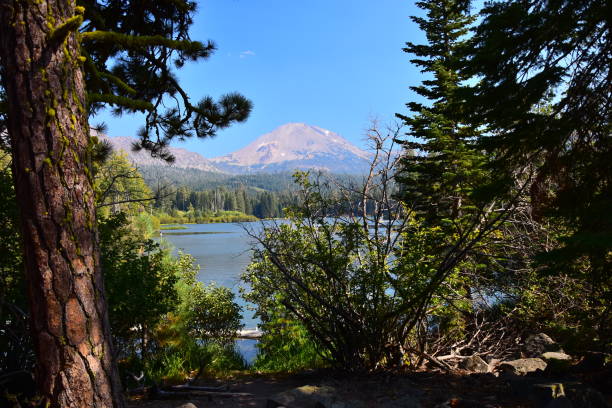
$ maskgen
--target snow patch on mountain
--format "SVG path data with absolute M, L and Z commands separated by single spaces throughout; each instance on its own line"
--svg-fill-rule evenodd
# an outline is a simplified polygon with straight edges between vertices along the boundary
M 223 170 L 234 173 L 291 171 L 297 169 L 316 169 L 339 173 L 358 174 L 367 170 L 370 157 L 368 153 L 358 148 L 339 135 L 326 129 L 301 123 L 290 123 L 281 126 L 269 133 L 263 135 L 242 149 L 227 155 L 210 159 L 212 163 Z

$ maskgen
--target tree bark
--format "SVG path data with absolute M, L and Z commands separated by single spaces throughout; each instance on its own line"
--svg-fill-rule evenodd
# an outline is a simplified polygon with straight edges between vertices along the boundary
M 91 147 L 87 119 L 86 97 L 76 29 L 80 22 L 75 14 L 78 10 L 73 0 L 0 0 L 0 59 L 3 78 L 9 104 L 8 127 L 11 142 L 16 193 L 20 208 L 30 306 L 32 333 L 38 359 L 36 377 L 44 407 L 123 407 L 122 396 L 113 354 L 99 258 L 94 200 L 90 168 Z

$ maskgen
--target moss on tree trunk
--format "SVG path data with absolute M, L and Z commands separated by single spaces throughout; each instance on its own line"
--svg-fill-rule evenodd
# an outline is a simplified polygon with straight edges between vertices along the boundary
M 4 83 L 9 103 L 8 129 L 12 147 L 14 179 L 21 215 L 33 337 L 38 360 L 36 375 L 40 393 L 48 405 L 54 407 L 123 407 L 117 371 L 112 358 L 112 348 L 99 257 L 95 217 L 94 196 L 89 170 L 89 130 L 87 121 L 86 100 L 76 29 L 81 11 L 72 0 L 0 0 L 0 54 Z

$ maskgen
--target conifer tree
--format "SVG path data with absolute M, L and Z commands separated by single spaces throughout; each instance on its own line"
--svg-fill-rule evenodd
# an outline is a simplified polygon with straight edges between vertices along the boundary
M 213 136 L 217 129 L 246 119 L 251 109 L 250 102 L 238 94 L 228 94 L 215 103 L 210 97 L 193 104 L 177 80 L 170 66 L 181 67 L 186 61 L 207 58 L 215 45 L 191 40 L 188 32 L 196 2 L 171 0 L 137 3 L 123 0 L 93 1 L 44 0 L 32 2 L 1 0 L 0 5 L 0 75 L 3 88 L 0 93 L 0 135 L 9 134 L 16 197 L 19 203 L 34 347 L 38 358 L 36 378 L 43 405 L 57 407 L 123 407 L 121 388 L 113 355 L 97 238 L 92 163 L 96 158 L 96 139 L 90 137 L 88 115 L 109 104 L 116 113 L 144 112 L 146 119 L 138 146 L 170 161 L 166 146 L 174 138 Z M 164 108 L 175 100 L 177 105 Z
M 541 257 L 550 272 L 567 273 L 582 280 L 589 289 L 588 297 L 595 313 L 586 324 L 599 330 L 599 340 L 605 343 L 612 329 L 611 313 L 612 283 L 610 272 L 612 265 L 612 159 L 612 128 L 610 124 L 612 101 L 611 69 L 612 41 L 610 34 L 610 2 L 596 0 L 529 0 L 490 3 L 482 10 L 483 20 L 475 32 L 469 63 L 470 74 L 479 77 L 479 82 L 462 92 L 466 109 L 474 122 L 486 123 L 486 131 L 480 138 L 480 144 L 494 159 L 492 193 L 504 198 L 517 172 L 527 162 L 531 168 L 529 187 L 531 212 L 536 221 L 552 223 L 560 232 L 561 247 Z
M 446 218 L 457 218 L 466 211 L 466 200 L 481 174 L 482 156 L 472 146 L 477 134 L 475 129 L 462 120 L 460 106 L 455 92 L 466 78 L 462 72 L 467 33 L 474 18 L 467 15 L 467 5 L 465 1 L 449 0 L 434 0 L 425 2 L 417 2 L 418 6 L 427 12 L 427 18 L 412 17 L 427 37 L 427 45 L 408 43 L 404 51 L 417 57 L 410 61 L 430 77 L 424 80 L 421 85 L 410 88 L 430 103 L 424 103 L 413 101 L 407 104 L 413 115 L 397 114 L 409 127 L 408 139 L 400 142 L 410 153 L 403 158 L 400 178 L 403 185 L 403 199 L 424 215 L 428 222 L 435 224 Z
M 438 321 L 440 328 L 445 324 L 461 326 L 464 317 L 470 318 L 473 308 L 469 301 L 474 284 L 473 278 L 486 260 L 483 251 L 474 251 L 475 246 L 482 243 L 504 221 L 505 213 L 493 214 L 491 203 L 480 199 L 479 188 L 488 177 L 485 156 L 475 146 L 478 134 L 478 128 L 464 120 L 462 102 L 457 93 L 466 79 L 464 60 L 470 26 L 475 18 L 469 15 L 469 2 L 461 0 L 431 0 L 416 3 L 426 13 L 426 17 L 411 17 L 426 35 L 427 44 L 408 43 L 404 51 L 415 56 L 411 61 L 427 76 L 419 86 L 410 88 L 427 101 L 421 102 L 413 101 L 407 104 L 411 115 L 396 114 L 410 128 L 406 138 L 398 141 L 405 147 L 396 178 L 402 187 L 398 197 L 414 212 L 414 232 L 405 236 L 402 250 L 397 258 L 404 264 L 405 296 L 412 298 L 411 325 L 433 316 L 445 321 Z M 448 299 L 456 295 L 461 297 L 450 308 Z M 441 288 L 444 281 L 451 292 Z M 430 316 L 424 316 L 429 309 Z

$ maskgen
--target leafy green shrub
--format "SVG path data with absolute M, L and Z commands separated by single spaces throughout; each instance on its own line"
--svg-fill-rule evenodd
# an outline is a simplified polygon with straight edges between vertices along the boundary
M 264 334 L 257 345 L 259 352 L 253 365 L 253 369 L 259 371 L 282 372 L 294 372 L 314 368 L 327 366 L 327 362 L 321 355 L 321 351 L 317 349 L 316 343 L 312 341 L 303 325 L 287 316 L 283 308 L 280 306 L 271 313 L 261 326 Z
M 176 309 L 178 305 L 178 295 L 175 288 L 178 278 L 173 262 L 168 252 L 151 240 L 143 239 L 131 229 L 124 213 L 119 213 L 100 221 L 99 230 L 103 249 L 101 261 L 105 279 L 105 286 L 109 307 L 109 316 L 116 345 L 121 356 L 136 352 L 147 355 L 152 345 L 148 343 L 153 330 L 166 314 Z
M 143 371 L 149 381 L 182 381 L 194 372 L 217 371 L 243 368 L 246 364 L 233 348 L 232 340 L 241 326 L 241 309 L 234 301 L 234 296 L 229 289 L 212 285 L 206 286 L 196 280 L 199 269 L 190 255 L 180 253 L 178 257 L 171 256 L 170 252 L 135 231 L 122 212 L 101 221 L 100 226 L 101 243 L 104 248 L 102 262 L 109 305 L 109 315 L 114 338 L 121 360 L 120 366 L 126 377 L 128 372 L 136 373 Z
M 193 337 L 203 340 L 215 340 L 223 344 L 228 344 L 234 340 L 236 334 L 243 326 L 240 321 L 241 319 L 241 308 L 234 301 L 234 295 L 227 287 L 220 287 L 213 284 L 206 286 L 200 282 L 196 282 L 189 290 L 189 295 L 182 303 L 179 311 L 180 315 L 184 320 L 186 329 Z
M 177 288 L 180 298 L 180 305 L 176 312 L 181 325 L 181 329 L 191 337 L 204 341 L 214 340 L 222 344 L 228 344 L 233 341 L 237 333 L 243 326 L 241 322 L 241 307 L 235 303 L 235 296 L 229 288 L 217 286 L 213 283 L 208 286 L 196 280 L 199 269 L 192 256 L 185 254 L 180 254 L 177 263 L 177 270 L 179 277 Z
M 254 248 L 253 261 L 242 278 L 252 289 L 243 297 L 257 305 L 257 312 L 264 323 L 272 323 L 277 316 L 279 306 L 283 308 L 281 315 L 300 322 L 321 355 L 333 366 L 350 371 L 365 371 L 395 366 L 401 363 L 403 341 L 411 331 L 410 320 L 414 302 L 421 302 L 420 298 L 404 297 L 399 286 L 396 251 L 404 224 L 397 220 L 403 208 L 390 197 L 392 187 L 384 176 L 372 177 L 363 188 L 368 194 L 365 198 L 348 188 L 340 192 L 331 190 L 327 184 L 306 173 L 297 173 L 296 178 L 301 187 L 300 194 L 302 204 L 287 211 L 288 223 L 269 223 L 260 234 L 253 234 L 259 245 Z M 374 204 L 375 195 L 379 197 L 370 214 L 363 214 L 364 200 Z M 281 336 L 279 351 L 291 342 L 283 341 Z M 270 324 L 265 330 L 275 327 Z
M 178 300 L 175 308 L 164 316 L 150 334 L 154 349 L 145 360 L 132 359 L 126 362 L 125 367 L 132 371 L 143 371 L 149 381 L 183 382 L 186 378 L 205 374 L 218 374 L 233 370 L 240 370 L 246 368 L 245 361 L 235 348 L 233 341 L 237 332 L 241 327 L 241 309 L 234 301 L 234 296 L 228 288 L 202 284 L 196 279 L 200 268 L 195 263 L 193 257 L 187 254 L 179 253 L 178 257 L 172 259 L 172 269 L 176 279 L 174 286 Z

